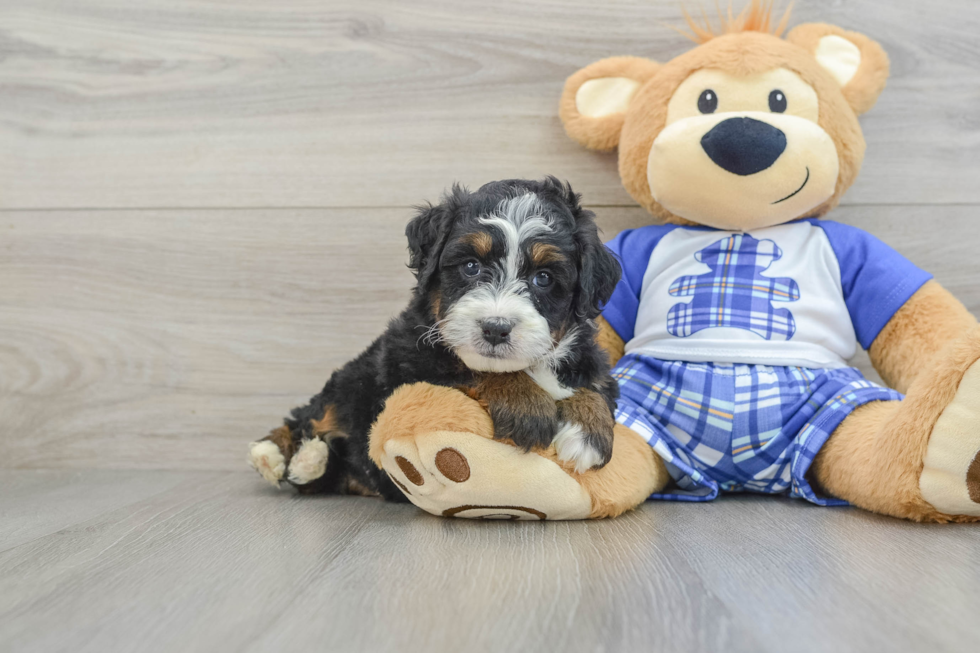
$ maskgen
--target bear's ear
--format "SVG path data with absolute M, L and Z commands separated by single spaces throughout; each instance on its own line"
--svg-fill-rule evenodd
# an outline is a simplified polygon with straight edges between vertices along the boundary
M 628 105 L 638 88 L 655 74 L 660 65 L 655 62 L 637 57 L 612 57 L 595 62 L 575 73 L 566 81 L 560 104 L 560 117 L 569 136 L 587 148 L 606 151 L 616 149 Z
M 889 61 L 886 53 L 878 43 L 859 33 L 847 31 L 832 25 L 813 23 L 796 26 L 785 39 L 810 51 L 816 60 L 840 84 L 844 97 L 857 115 L 871 109 L 885 86 L 889 73 Z

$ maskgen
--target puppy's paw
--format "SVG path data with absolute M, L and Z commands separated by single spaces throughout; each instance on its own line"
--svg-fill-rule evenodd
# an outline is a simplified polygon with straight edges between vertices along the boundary
M 326 442 L 318 438 L 304 440 L 299 449 L 291 458 L 288 469 L 288 481 L 295 485 L 305 485 L 321 477 L 325 473 L 329 452 Z
M 277 445 L 269 440 L 262 440 L 257 442 L 252 442 L 249 446 L 248 462 L 258 472 L 273 486 L 278 487 L 286 468 L 285 458 Z
M 590 433 L 581 424 L 569 422 L 563 422 L 553 441 L 560 461 L 574 463 L 575 472 L 580 474 L 592 469 L 601 467 L 608 463 L 612 456 L 612 446 L 613 440 L 612 433 Z
M 533 448 L 548 448 L 558 429 L 558 411 L 554 398 L 548 394 L 527 374 L 520 372 L 485 375 L 467 395 L 476 399 L 488 411 L 494 426 L 494 440 L 510 440 L 517 446 L 527 451 Z
M 552 443 L 558 430 L 557 412 L 553 402 L 536 410 L 527 409 L 522 413 L 515 412 L 506 406 L 491 406 L 490 412 L 494 427 L 494 439 L 502 440 L 507 439 L 513 441 L 515 445 L 527 451 L 536 448 L 547 448 Z

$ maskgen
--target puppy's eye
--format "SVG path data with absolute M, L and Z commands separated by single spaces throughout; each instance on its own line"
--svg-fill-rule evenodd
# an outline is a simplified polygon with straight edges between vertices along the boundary
M 709 89 L 701 93 L 698 99 L 698 109 L 703 114 L 711 114 L 717 109 L 718 101 L 717 96 L 713 90 Z
M 786 111 L 787 107 L 787 100 L 783 92 L 777 89 L 772 91 L 769 95 L 769 106 L 771 111 L 777 113 L 782 113 Z
M 481 267 L 479 262 L 475 260 L 470 260 L 462 264 L 461 269 L 464 276 L 469 277 L 474 277 L 480 274 L 481 270 Z
M 532 284 L 540 288 L 547 288 L 551 286 L 553 282 L 553 278 L 551 274 L 545 271 L 537 272 L 532 279 Z

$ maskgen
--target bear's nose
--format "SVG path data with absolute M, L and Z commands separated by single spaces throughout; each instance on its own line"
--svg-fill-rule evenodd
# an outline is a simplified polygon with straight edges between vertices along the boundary
M 746 117 L 735 117 L 724 120 L 716 125 L 701 138 L 701 146 L 714 163 L 725 170 L 737 175 L 748 176 L 769 168 L 785 150 L 787 142 L 785 135 L 781 130 L 765 122 Z

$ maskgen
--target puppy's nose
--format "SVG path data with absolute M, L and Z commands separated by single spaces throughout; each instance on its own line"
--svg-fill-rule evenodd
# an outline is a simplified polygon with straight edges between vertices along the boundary
M 514 325 L 513 321 L 500 318 L 492 318 L 481 321 L 481 325 L 484 340 L 493 345 L 497 345 L 505 343 L 509 338 L 512 329 Z
M 745 117 L 737 117 L 724 120 L 716 125 L 701 138 L 701 146 L 712 161 L 725 170 L 740 176 L 748 176 L 771 167 L 786 148 L 787 142 L 785 134 L 777 128 L 765 122 Z

